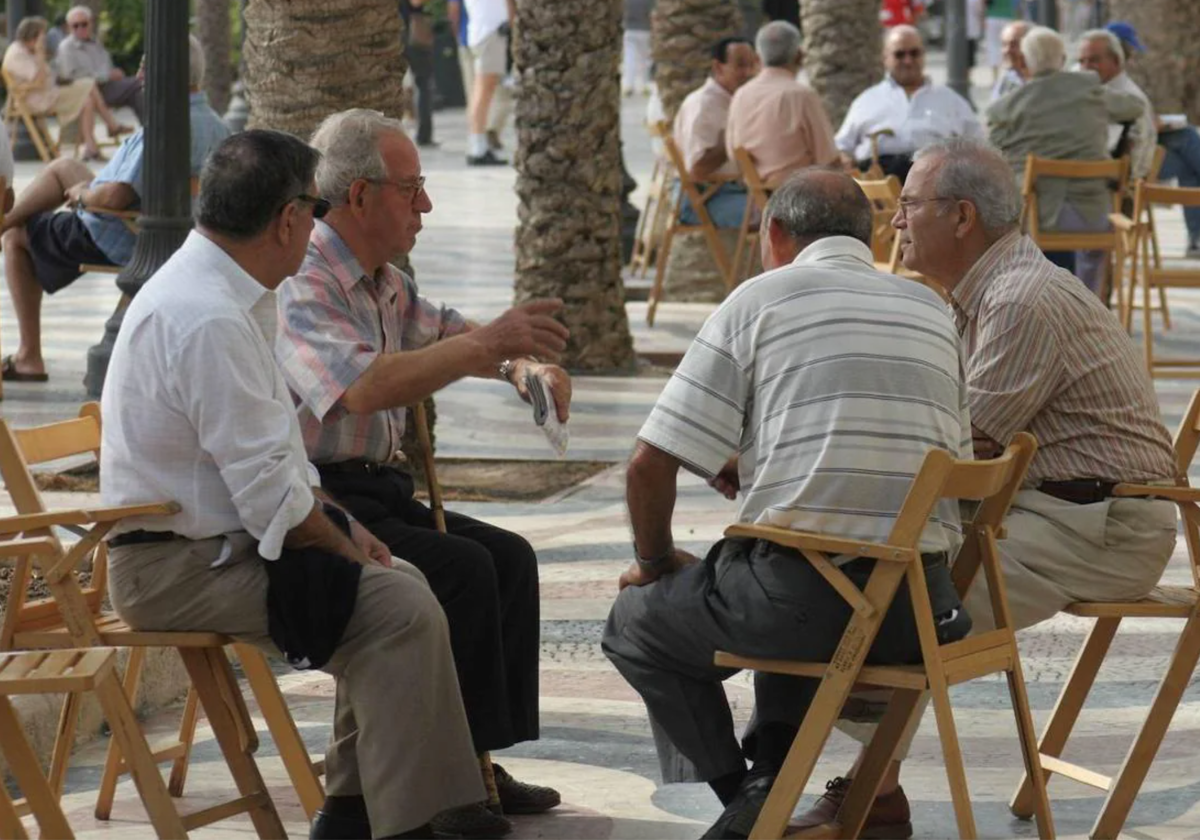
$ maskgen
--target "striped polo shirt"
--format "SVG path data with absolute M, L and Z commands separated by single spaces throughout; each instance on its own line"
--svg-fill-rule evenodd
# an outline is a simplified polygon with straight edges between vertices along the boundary
M 743 497 L 738 520 L 873 541 L 885 541 L 926 453 L 935 448 L 971 458 L 970 418 L 958 336 L 943 300 L 923 285 L 874 270 L 870 248 L 850 237 L 827 237 L 809 246 L 789 265 L 770 271 L 739 286 L 706 322 L 664 390 L 638 437 L 675 457 L 699 474 L 710 478 L 736 453 Z M 921 538 L 922 551 L 949 551 L 960 531 L 957 505 L 942 501 Z

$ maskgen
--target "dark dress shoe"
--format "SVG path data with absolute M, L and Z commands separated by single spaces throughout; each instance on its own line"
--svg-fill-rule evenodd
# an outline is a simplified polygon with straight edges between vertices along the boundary
M 494 776 L 502 810 L 505 814 L 518 815 L 541 814 L 561 804 L 561 797 L 558 791 L 550 787 L 534 785 L 516 780 L 501 766 L 493 763 Z
M 509 160 L 499 157 L 490 149 L 481 155 L 475 156 L 467 156 L 466 161 L 468 166 L 505 166 L 509 165 Z
M 774 783 L 778 769 L 765 770 L 752 768 L 740 786 L 735 796 L 717 820 L 702 836 L 701 840 L 744 840 L 748 838 L 753 827 Z
M 369 821 L 360 817 L 337 815 L 318 810 L 315 815 L 310 829 L 309 840 L 362 840 L 366 838 L 371 838 L 371 827 Z
M 507 819 L 490 811 L 484 802 L 452 808 L 435 815 L 430 822 L 432 828 L 438 835 L 467 838 L 473 840 L 495 840 L 511 833 L 513 828 Z

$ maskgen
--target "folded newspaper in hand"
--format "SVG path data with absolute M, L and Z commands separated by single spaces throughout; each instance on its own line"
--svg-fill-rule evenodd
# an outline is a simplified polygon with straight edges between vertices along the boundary
M 525 377 L 525 385 L 532 405 L 534 422 L 542 429 L 552 447 L 560 458 L 565 456 L 569 443 L 569 432 L 565 424 L 558 420 L 554 399 L 549 387 L 543 378 L 528 372 Z

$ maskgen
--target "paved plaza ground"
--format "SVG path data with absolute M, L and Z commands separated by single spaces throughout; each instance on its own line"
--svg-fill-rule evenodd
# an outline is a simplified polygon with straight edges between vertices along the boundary
M 610 461 L 614 467 L 543 503 L 460 503 L 454 509 L 524 534 L 538 550 L 542 585 L 542 740 L 506 751 L 499 759 L 518 777 L 561 789 L 564 805 L 548 816 L 515 818 L 516 838 L 696 838 L 720 810 L 716 800 L 703 785 L 658 786 L 657 764 L 643 706 L 598 650 L 601 628 L 630 555 L 621 463 L 665 378 L 580 378 L 576 381 L 570 459 Z M 436 114 L 440 149 L 422 155 L 434 206 L 413 256 L 423 292 L 485 320 L 511 304 L 516 201 L 512 169 L 468 169 L 464 164 L 465 121 L 461 111 Z M 1138 619 L 1127 624 L 1108 659 L 1067 756 L 1107 773 L 1118 767 L 1172 650 L 1177 623 Z M 81 383 L 87 347 L 96 342 L 118 295 L 110 277 L 90 276 L 46 303 L 44 322 L 50 384 L 6 384 L 0 415 L 21 424 L 72 416 L 85 396 Z M 1020 775 L 1020 759 L 1003 681 L 985 678 L 952 691 L 980 833 L 991 838 L 1036 836 L 1033 825 L 1012 819 L 1005 804 Z M 439 396 L 439 456 L 543 459 L 552 454 L 508 385 L 472 380 L 452 386 Z M 1189 690 L 1125 829 L 1130 838 L 1173 840 L 1200 836 L 1200 693 Z M 1035 720 L 1045 722 L 1088 627 L 1087 621 L 1061 616 L 1020 634 L 1021 649 Z M 122 783 L 112 823 L 97 823 L 91 814 L 104 744 L 95 741 L 82 747 L 74 761 L 64 802 L 79 837 L 153 837 L 130 782 Z M 957 833 L 931 714 L 921 727 L 903 777 L 918 838 L 938 838 Z M 674 530 L 683 547 L 700 554 L 733 519 L 736 509 L 693 477 L 683 477 Z M 289 672 L 280 677 L 283 689 L 311 752 L 320 754 L 330 734 L 333 682 L 323 675 Z M 654 331 L 645 327 L 645 303 L 627 306 L 637 345 L 640 350 L 683 350 L 712 305 L 665 303 Z M 202 721 L 183 807 L 194 811 L 230 789 L 229 776 Z M 1058 780 L 1050 787 L 1059 836 L 1085 837 L 1103 799 L 1096 791 Z M 291 836 L 307 836 L 307 826 L 261 719 L 256 717 L 263 740 L 257 756 Z M 626 99 L 622 114 L 628 167 L 644 183 L 652 161 L 642 121 L 645 99 Z M 1180 294 L 1171 297 L 1174 326 L 1166 343 L 1200 356 L 1200 297 Z M 800 807 L 822 791 L 824 780 L 846 769 L 856 749 L 849 739 L 835 733 Z M 1176 424 L 1195 383 L 1164 380 L 1157 385 L 1167 424 Z M 744 674 L 727 683 L 736 718 L 744 723 L 753 704 L 749 678 Z M 1164 211 L 1158 217 L 1168 253 L 1181 253 L 1184 236 L 1178 211 Z M 194 832 L 195 837 L 251 837 L 249 820 L 241 819 Z M 0 344 L 11 353 L 16 337 L 8 296 L 0 293 Z M 1191 582 L 1182 545 L 1166 574 L 1170 583 Z M 155 715 L 151 727 L 164 735 L 174 724 L 176 710 Z M 18 166 L 18 189 L 37 171 L 35 165 Z

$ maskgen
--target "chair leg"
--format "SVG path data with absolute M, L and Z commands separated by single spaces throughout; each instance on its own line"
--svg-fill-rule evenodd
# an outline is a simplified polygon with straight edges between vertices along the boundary
M 222 648 L 181 648 L 180 652 L 216 740 L 224 756 L 227 765 L 241 795 L 255 800 L 255 806 L 250 809 L 249 815 L 259 837 L 264 839 L 285 836 L 285 831 L 252 754 L 252 743 L 245 732 L 234 697 L 241 695 Z
M 109 741 L 104 767 L 98 790 L 94 814 L 97 819 L 106 821 L 110 819 L 123 756 L 120 752 L 120 743 L 114 738 Z M 123 690 L 130 706 L 134 706 L 147 649 L 140 647 L 135 647 L 130 650 L 123 681 Z
M 665 233 L 657 255 L 655 277 L 649 298 L 646 318 L 648 326 L 653 327 L 657 308 L 663 294 L 667 262 L 675 234 L 675 225 L 669 225 Z
M 28 840 L 28 835 L 13 803 L 6 790 L 0 787 L 0 836 L 14 840 Z
M 42 774 L 40 763 L 25 737 L 19 720 L 7 696 L 0 696 L 0 744 L 9 763 L 9 769 L 25 797 L 37 822 L 42 837 L 73 838 L 73 834 L 64 816 L 58 801 L 47 780 Z
M 1145 721 L 1114 780 L 1099 816 L 1089 836 L 1095 840 L 1110 840 L 1119 834 L 1156 754 L 1164 738 L 1173 716 L 1200 659 L 1200 614 L 1193 612 L 1179 638 L 1169 667 L 1160 685 Z
M 946 773 L 956 816 L 958 835 L 965 840 L 973 840 L 978 836 L 972 810 L 969 790 L 963 764 L 961 750 L 946 685 L 931 686 L 931 692 L 943 755 Z
M 186 837 L 187 833 L 182 820 L 169 794 L 125 692 L 111 672 L 97 683 L 95 690 L 112 732 L 112 741 L 117 743 L 148 815 L 159 837 Z
M 324 800 L 324 788 L 267 660 L 260 650 L 250 645 L 236 643 L 234 647 L 245 675 L 304 810 L 310 821 Z
M 173 797 L 181 797 L 184 791 L 190 760 L 190 753 L 194 740 L 198 717 L 198 698 L 194 687 L 189 687 L 180 723 L 178 739 L 183 746 L 183 753 L 174 759 L 169 779 L 168 790 Z
M 1142 315 L 1144 336 L 1143 337 L 1145 357 L 1148 371 L 1150 378 L 1154 379 L 1153 346 L 1152 315 L 1151 307 L 1150 272 L 1146 271 L 1142 277 L 1143 307 Z
M 1038 744 L 1038 754 L 1053 757 L 1060 757 L 1122 620 L 1118 618 L 1097 618 L 1079 653 Z M 1027 820 L 1034 812 L 1033 789 L 1030 776 L 1025 774 L 1010 802 L 1010 809 L 1014 815 Z M 1043 769 L 1041 773 L 1044 780 L 1048 780 L 1051 773 Z
M 1159 286 L 1160 308 L 1163 320 L 1164 330 L 1171 330 L 1171 322 L 1165 286 Z
M 52 791 L 57 798 L 61 798 L 68 768 L 70 754 L 74 744 L 74 739 L 83 695 L 73 691 L 65 696 L 62 707 L 48 774 L 48 780 Z
M 921 701 L 923 691 L 896 689 L 893 693 L 885 714 L 865 752 L 862 761 L 840 809 L 838 820 L 840 827 L 839 837 L 858 837 L 861 832 L 878 792 L 879 786 L 895 755 L 896 749 Z
M 1046 778 L 1041 769 L 1039 747 L 1030 710 L 1027 693 L 1015 640 L 1012 643 L 1013 666 L 1006 674 L 1008 680 L 1010 696 L 1015 717 L 1027 776 L 1031 783 L 1034 812 L 1041 840 L 1051 840 L 1056 837 L 1046 784 Z

